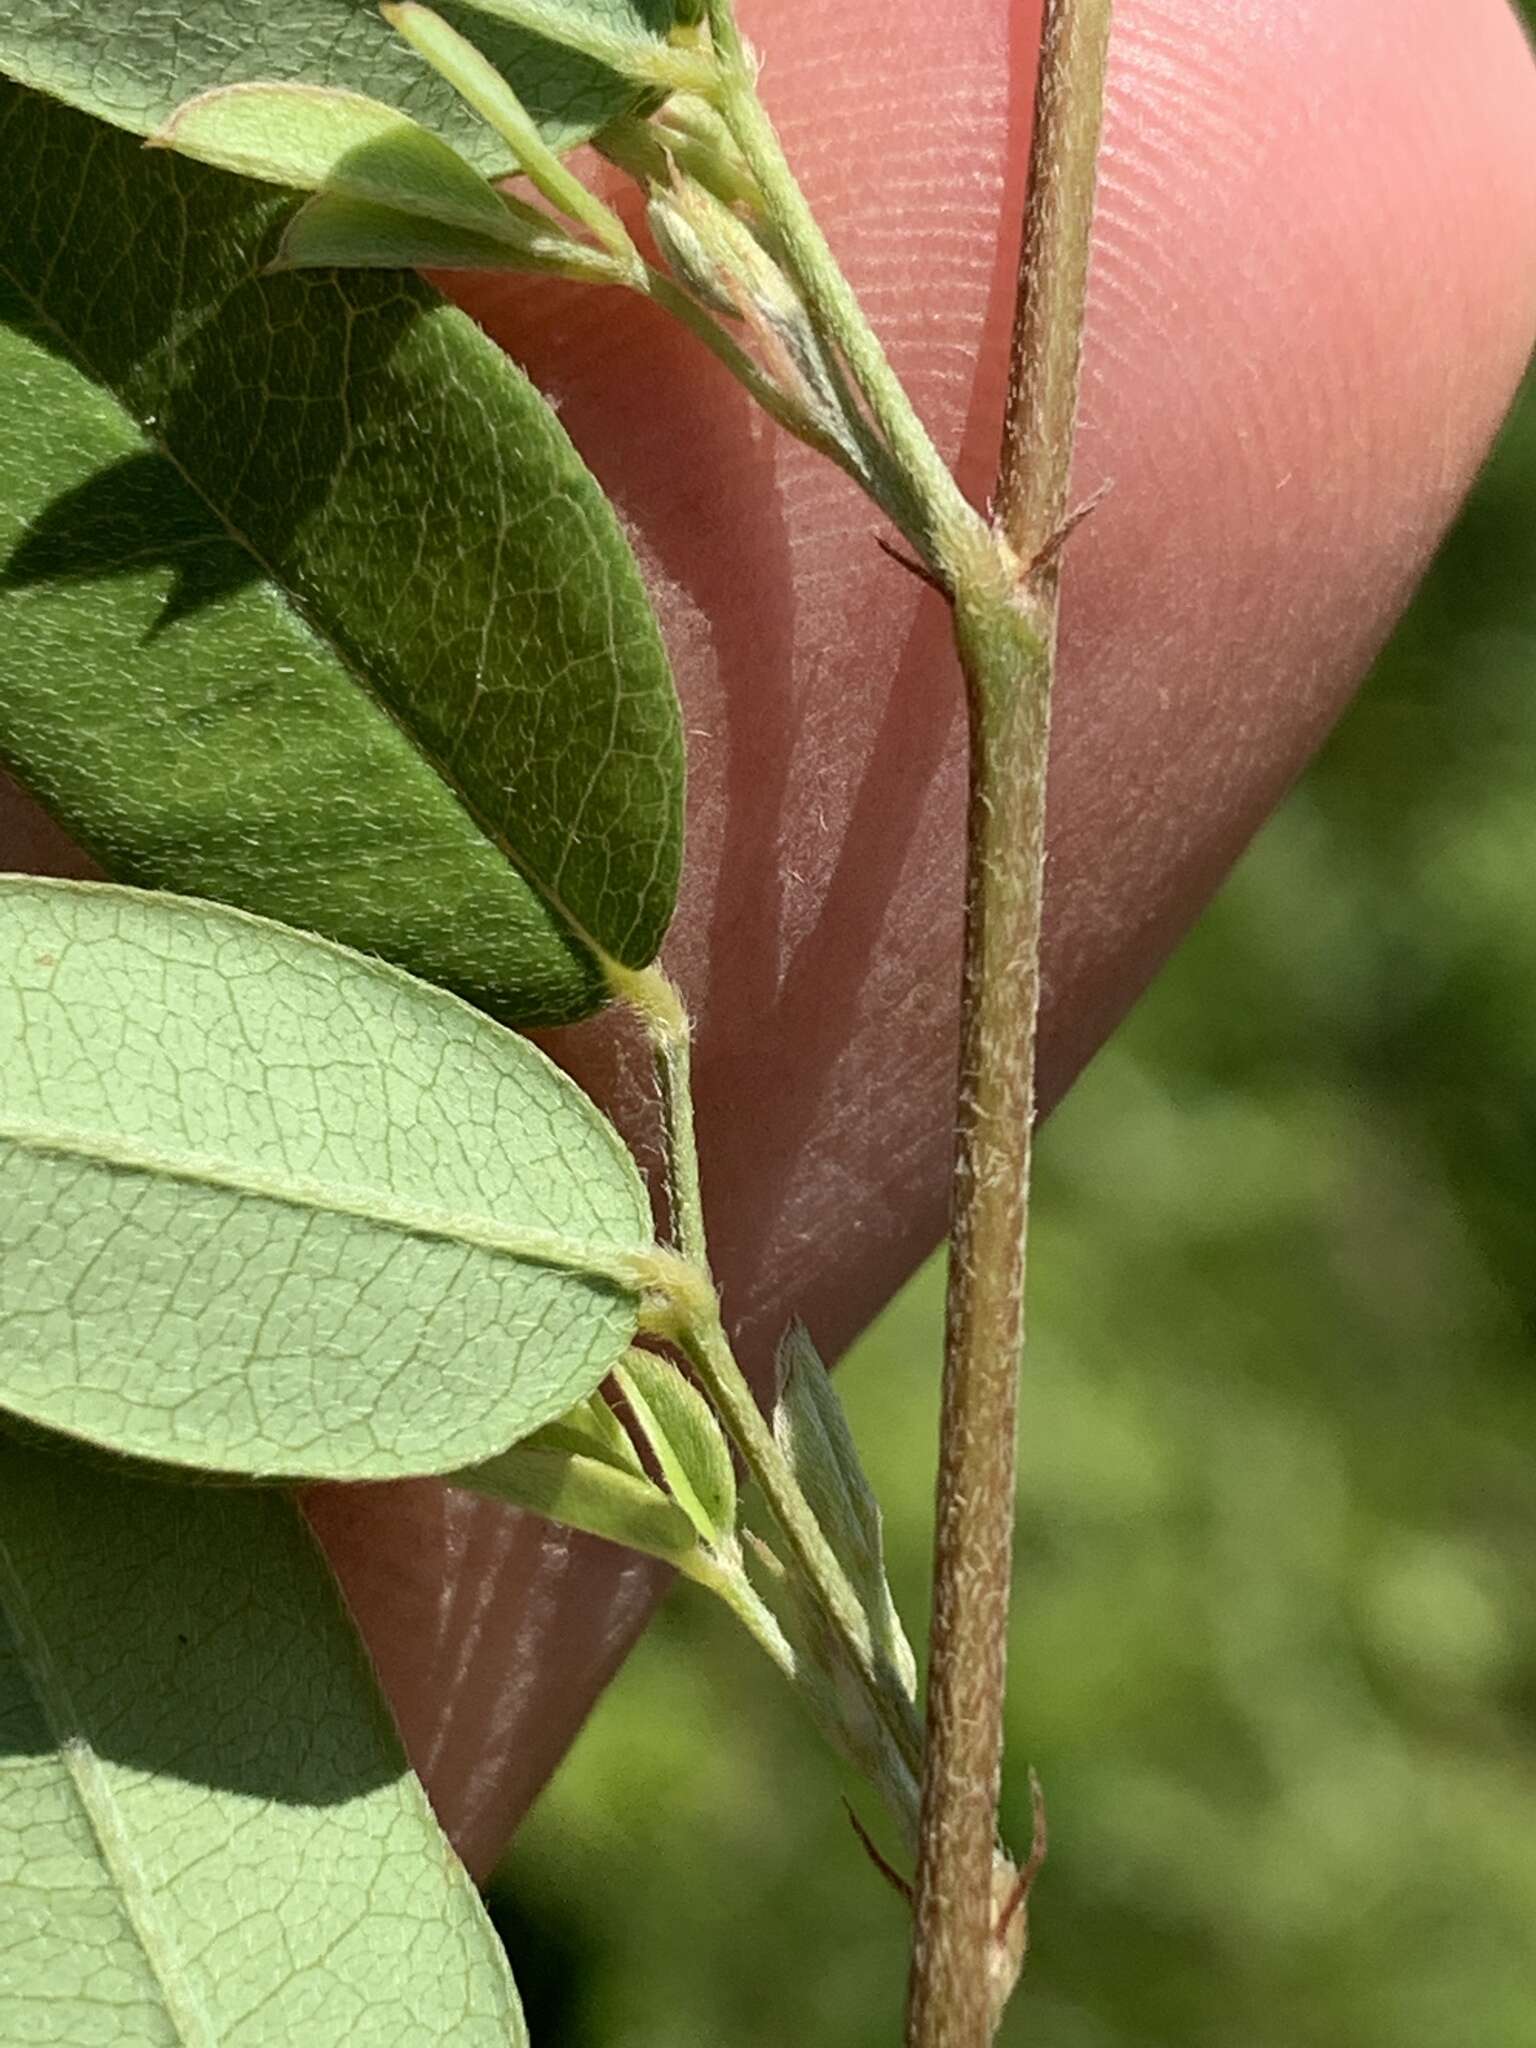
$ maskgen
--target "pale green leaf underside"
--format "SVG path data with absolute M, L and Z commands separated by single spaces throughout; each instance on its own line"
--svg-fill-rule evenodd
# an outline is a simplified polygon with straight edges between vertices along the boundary
M 223 908 L 111 887 L 0 878 L 0 1407 L 41 1426 L 146 1459 L 240 1475 L 376 1478 L 446 1471 L 502 1449 L 592 1393 L 634 1334 L 637 1295 L 627 1262 L 651 1237 L 646 1195 L 629 1156 L 594 1107 L 537 1049 L 448 994 L 326 943 Z
M 506 148 L 387 27 L 371 0 L 120 0 L 8 0 L 0 14 L 0 72 L 127 130 L 153 132 L 184 100 L 214 87 L 267 79 L 344 86 L 396 105 L 441 134 L 486 173 L 510 170 Z M 447 0 L 438 9 L 504 72 L 554 148 L 570 148 L 635 103 L 636 90 L 599 64 Z M 672 16 L 667 0 L 582 0 L 576 10 L 606 29 L 632 36 L 666 28 Z
M 287 1498 L 262 1491 L 169 1486 L 0 1439 L 0 2042 L 66 2048 L 357 2048 L 519 2048 L 527 2039 L 501 1948 L 471 1884 L 431 1817 L 316 1550 Z
M 556 1021 L 594 1007 L 602 982 L 581 933 L 629 965 L 653 956 L 670 917 L 681 859 L 683 761 L 677 702 L 648 601 L 612 511 L 537 392 L 470 323 L 409 277 L 259 277 L 292 201 L 136 142 L 34 95 L 0 85 L 0 381 L 0 755 L 118 878 L 219 897 L 391 957 L 514 1022 Z

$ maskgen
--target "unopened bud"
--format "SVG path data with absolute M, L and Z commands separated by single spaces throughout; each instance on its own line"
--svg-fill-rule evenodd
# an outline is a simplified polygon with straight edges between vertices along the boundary
M 686 213 L 676 204 L 672 194 L 656 187 L 647 205 L 647 219 L 659 250 L 676 277 L 712 310 L 732 318 L 740 316 L 739 304 L 727 294 L 714 257 Z
M 806 317 L 796 291 L 746 222 L 706 188 L 689 177 L 678 177 L 670 187 L 654 187 L 648 210 L 652 230 L 667 259 L 693 290 L 716 309 L 748 320 L 755 314 L 777 325 Z
M 844 435 L 843 410 L 827 370 L 826 359 L 798 290 L 750 226 L 710 191 L 690 178 L 678 177 L 670 188 L 654 188 L 648 211 L 653 233 L 674 272 L 713 310 L 742 320 L 756 337 L 764 362 L 780 388 L 821 431 L 841 440 Z

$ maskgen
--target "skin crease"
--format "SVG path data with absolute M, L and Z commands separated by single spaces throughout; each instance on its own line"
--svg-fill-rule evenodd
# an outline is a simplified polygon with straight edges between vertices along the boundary
M 1076 494 L 1110 489 L 1069 547 L 1052 776 L 1042 1095 L 1056 1099 L 1132 1001 L 1318 742 L 1375 653 L 1471 479 L 1522 369 L 1536 317 L 1536 73 L 1503 0 L 1119 0 L 1087 346 Z M 704 1182 L 720 1281 L 745 1360 L 761 1374 L 787 1315 L 802 1312 L 829 1356 L 843 1347 L 942 1235 L 959 936 L 964 721 L 943 606 L 875 548 L 879 519 L 842 478 L 760 420 L 722 372 L 658 314 L 614 293 L 462 277 L 451 287 L 545 388 L 625 520 L 656 599 L 684 698 L 691 773 L 687 882 L 666 958 L 694 1009 Z M 823 224 L 932 431 L 981 499 L 997 442 L 1039 1 L 742 0 L 742 20 L 766 55 L 763 93 Z M 423 1484 L 322 1492 L 309 1503 L 439 1811 L 473 1869 L 485 1871 L 642 1624 L 665 1576 L 615 1550 Z M 605 1020 L 550 1041 L 644 1146 L 650 1129 L 642 1068 L 629 1033 Z M 16 864 L 74 868 L 69 852 L 19 808 L 10 822 Z

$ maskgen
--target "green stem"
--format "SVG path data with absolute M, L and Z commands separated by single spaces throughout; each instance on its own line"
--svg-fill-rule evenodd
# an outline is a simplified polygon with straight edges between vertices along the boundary
M 636 1012 L 645 1030 L 654 1062 L 664 1124 L 664 1154 L 667 1168 L 671 1239 L 681 1257 L 708 1279 L 709 1263 L 691 1084 L 691 1022 L 678 989 L 658 966 L 635 970 L 605 958 L 603 973 L 614 996 Z
M 549 203 L 572 220 L 588 229 L 628 281 L 639 282 L 645 265 L 618 216 L 570 172 L 547 143 L 507 80 L 471 42 L 419 0 L 386 0 L 380 11 L 393 29 L 435 69 L 507 145 L 526 176 Z
M 761 192 L 765 212 L 819 334 L 842 357 L 890 453 L 905 495 L 925 512 L 923 530 L 908 536 L 951 586 L 987 538 L 984 523 L 964 497 L 932 443 L 836 261 L 794 177 L 776 133 L 757 95 L 753 62 L 737 28 L 730 0 L 710 0 L 708 15 L 719 71 L 712 98 Z
M 877 1645 L 862 1602 L 828 1541 L 731 1348 L 711 1285 L 694 1120 L 689 1022 L 677 990 L 659 969 L 628 970 L 609 960 L 604 971 L 614 994 L 638 1011 L 652 1045 L 663 1111 L 673 1241 L 686 1269 L 707 1284 L 690 1287 L 670 1334 L 688 1359 L 762 1493 L 809 1588 L 867 1698 L 870 1711 L 906 1772 L 915 1779 L 921 1762 L 921 1733 L 913 1704 L 899 1676 Z
M 555 4 L 555 0 L 467 0 L 475 11 L 512 24 L 538 37 L 584 54 L 630 80 L 668 91 L 690 92 L 708 88 L 713 73 L 703 53 L 653 37 L 625 36 L 605 29 L 587 12 Z
M 862 488 L 879 498 L 877 473 L 870 468 L 854 442 L 846 444 L 821 428 L 759 367 L 739 344 L 695 299 L 654 266 L 647 266 L 647 281 L 640 289 L 682 323 L 719 359 L 767 415 L 787 431 L 836 464 Z
M 1011 1572 L 1018 1367 L 1022 1343 L 1043 883 L 1046 764 L 1057 620 L 1058 546 L 1067 504 L 1110 0 L 1047 0 L 1023 247 L 995 572 L 957 590 L 956 637 L 967 679 L 972 745 L 962 1022 L 923 1801 L 906 2048 L 987 2048 L 1017 1965 L 999 1974 L 993 1877 Z
M 827 1540 L 736 1359 L 717 1313 L 690 1320 L 679 1334 L 679 1342 L 756 1481 L 794 1559 L 865 1694 L 869 1708 L 907 1769 L 915 1776 L 921 1765 L 922 1737 L 914 1709 L 898 1675 L 876 1646 L 861 1600 Z

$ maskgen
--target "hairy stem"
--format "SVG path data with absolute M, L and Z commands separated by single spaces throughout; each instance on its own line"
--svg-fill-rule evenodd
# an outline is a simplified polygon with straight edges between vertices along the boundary
M 1011 1569 L 1018 1367 L 1022 1341 L 1043 879 L 1046 754 L 1057 613 L 1057 539 L 1067 503 L 1110 0 L 1047 0 L 1016 318 L 1008 424 L 999 489 L 997 571 L 1019 577 L 1011 589 L 984 575 L 956 591 L 956 636 L 967 678 L 972 745 L 962 1022 L 924 1781 L 906 2048 L 987 2048 L 1013 1972 L 998 1973 L 993 1878 Z
M 995 501 L 996 525 L 1032 578 L 1037 597 L 1054 601 L 1057 559 L 1051 548 L 1067 520 L 1072 444 L 1077 409 L 1083 323 L 1112 0 L 1048 0 L 1043 32 L 1033 143 L 1010 362 L 1009 394 Z
M 709 1263 L 696 1137 L 691 1076 L 691 1021 L 678 989 L 657 966 L 632 971 L 608 959 L 604 972 L 614 995 L 638 1013 L 651 1048 L 664 1124 L 663 1138 L 672 1242 L 684 1259 L 707 1276 Z
M 688 49 L 653 36 L 620 34 L 605 30 L 586 10 L 550 4 L 552 0 L 469 0 L 475 10 L 582 53 L 626 77 L 663 90 L 688 92 L 710 83 L 711 73 L 707 61 Z
M 921 1765 L 921 1736 L 915 1711 L 898 1674 L 877 1647 L 862 1602 L 822 1530 L 733 1353 L 718 1314 L 685 1326 L 678 1340 L 741 1453 L 783 1535 L 787 1548 L 859 1681 L 870 1712 L 914 1777 Z
M 752 58 L 737 28 L 730 0 L 710 0 L 708 11 L 713 46 L 721 69 L 713 90 L 714 103 L 760 190 L 766 215 L 820 337 L 842 359 L 890 457 L 905 505 L 921 515 L 921 531 L 913 532 L 904 518 L 899 523 L 941 576 L 952 581 L 957 558 L 973 550 L 983 526 L 939 456 L 830 249 L 784 155 L 779 139 L 758 97 Z
M 682 323 L 716 356 L 770 418 L 840 468 L 887 510 L 879 467 L 860 446 L 851 429 L 843 440 L 819 425 L 759 367 L 735 339 L 703 306 L 652 265 L 647 267 L 644 293 Z
M 899 1675 L 878 1647 L 863 1603 L 828 1541 L 733 1352 L 711 1286 L 693 1114 L 689 1023 L 678 992 L 658 969 L 628 970 L 608 961 L 605 972 L 615 994 L 639 1012 L 652 1045 L 663 1110 L 672 1234 L 686 1267 L 706 1284 L 689 1289 L 687 1305 L 671 1333 L 696 1373 L 768 1505 L 804 1581 L 855 1674 L 882 1743 L 914 1782 L 921 1764 L 921 1736 L 915 1709 Z M 910 1832 L 909 1813 L 897 1815 Z
M 890 1726 L 881 1720 L 854 1727 L 834 1676 L 795 1649 L 736 1559 L 718 1560 L 698 1552 L 687 1576 L 722 1600 L 794 1688 L 802 1704 L 832 1750 L 872 1782 L 880 1792 L 909 1852 L 916 1849 L 919 1793 L 915 1765 L 896 1740 Z

